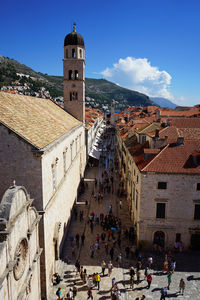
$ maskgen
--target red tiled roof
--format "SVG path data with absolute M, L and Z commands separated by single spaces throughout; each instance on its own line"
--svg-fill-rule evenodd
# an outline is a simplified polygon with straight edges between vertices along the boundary
M 196 150 L 199 154 L 200 152 L 200 141 L 189 141 L 191 142 L 186 142 L 182 145 L 173 144 L 169 144 L 161 150 L 161 152 L 153 158 L 151 162 L 147 164 L 148 165 L 141 170 L 147 172 L 170 173 L 189 173 L 200 174 L 200 165 L 195 165 L 194 161 L 192 158 L 192 153 Z
M 170 125 L 174 126 L 178 128 L 200 128 L 200 118 L 180 118 L 176 119 L 171 119 L 170 121 Z

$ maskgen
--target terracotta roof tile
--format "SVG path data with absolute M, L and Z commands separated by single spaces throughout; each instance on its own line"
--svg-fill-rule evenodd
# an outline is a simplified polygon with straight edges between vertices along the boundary
M 184 144 L 182 145 L 178 145 L 174 143 L 170 144 L 163 148 L 163 150 L 156 156 L 154 158 L 147 166 L 142 169 L 142 171 L 152 172 L 165 173 L 191 173 L 200 174 L 200 165 L 194 163 L 194 161 L 192 157 L 192 153 L 195 151 L 199 153 L 200 155 L 200 141 L 187 141 L 189 142 L 184 142 Z
M 79 121 L 55 104 L 50 100 L 16 94 L 16 95 L 0 92 L 0 122 L 8 127 L 26 140 L 37 148 L 42 149 L 56 140 L 67 132 L 69 132 L 73 128 L 81 124 Z

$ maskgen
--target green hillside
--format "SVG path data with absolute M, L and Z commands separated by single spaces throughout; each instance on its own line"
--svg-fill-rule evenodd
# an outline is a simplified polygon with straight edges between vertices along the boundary
M 63 96 L 63 80 L 62 76 L 53 76 L 45 74 L 38 72 L 36 72 L 27 66 L 7 57 L 0 56 L 0 88 L 10 86 L 19 86 L 22 91 L 21 93 L 29 94 L 35 96 L 41 96 L 41 89 L 45 90 L 46 96 L 43 97 L 52 98 Z M 116 103 L 116 109 L 123 109 L 128 106 L 139 105 L 145 106 L 155 104 L 149 98 L 149 97 L 141 93 L 124 88 L 117 85 L 104 79 L 96 79 L 86 78 L 86 104 L 94 107 L 105 108 L 110 106 L 112 100 L 114 99 Z M 26 89 L 23 87 L 26 86 Z

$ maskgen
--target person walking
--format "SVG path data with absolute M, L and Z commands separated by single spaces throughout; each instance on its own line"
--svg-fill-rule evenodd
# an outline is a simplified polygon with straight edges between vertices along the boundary
M 84 246 L 85 236 L 84 232 L 81 236 L 81 240 L 82 246 Z
M 108 264 L 108 274 L 109 278 L 112 273 L 113 266 L 111 260 Z
M 114 252 L 114 248 L 112 247 L 111 246 L 110 253 L 111 260 L 113 260 Z
M 147 285 L 148 283 L 147 289 L 151 289 L 150 288 L 152 281 L 152 277 L 150 273 L 147 277 Z
M 100 279 L 100 274 L 97 273 L 96 276 L 96 280 L 98 291 L 100 288 L 100 283 L 101 277 Z
M 185 283 L 182 277 L 179 284 L 179 293 L 183 293 L 181 294 L 184 295 L 185 285 Z
M 168 289 L 169 290 L 170 289 L 170 285 L 172 280 L 172 272 L 169 272 L 167 276 L 168 282 L 167 290 Z
M 94 247 L 93 243 L 90 247 L 91 257 L 92 259 L 94 256 Z
M 161 295 L 160 300 L 165 300 L 165 298 L 167 295 L 167 290 L 164 288 L 162 288 L 161 291 Z
M 92 290 L 91 287 L 88 291 L 88 298 L 86 299 L 92 299 L 93 300 Z
M 59 287 L 56 292 L 56 296 L 59 298 L 56 298 L 60 300 L 61 298 L 61 288 Z
M 78 290 L 75 282 L 74 282 L 72 290 L 73 292 L 73 298 L 74 300 L 77 295 L 77 290 Z
M 105 246 L 106 255 L 108 255 L 108 243 L 106 243 Z
M 101 264 L 103 276 L 104 276 L 105 268 L 106 268 L 106 264 L 104 260 L 103 260 Z

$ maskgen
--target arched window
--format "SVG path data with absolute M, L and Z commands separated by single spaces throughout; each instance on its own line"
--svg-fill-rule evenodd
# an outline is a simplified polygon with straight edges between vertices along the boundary
M 80 48 L 79 53 L 81 59 L 82 57 L 82 50 Z
M 69 70 L 69 80 L 72 80 L 73 78 L 73 74 L 72 70 Z
M 75 80 L 79 79 L 78 78 L 78 72 L 79 71 L 75 70 Z
M 72 58 L 75 58 L 76 56 L 76 52 L 74 48 L 72 50 Z
M 68 49 L 66 49 L 65 53 L 65 57 L 68 58 Z

